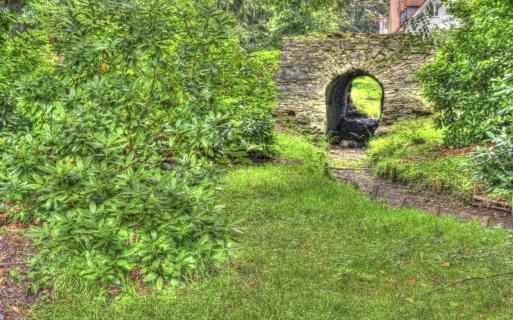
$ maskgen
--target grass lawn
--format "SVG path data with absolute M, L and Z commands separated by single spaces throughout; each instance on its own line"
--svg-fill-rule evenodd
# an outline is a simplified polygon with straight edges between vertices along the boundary
M 239 255 L 217 275 L 200 279 L 182 288 L 141 294 L 127 292 L 111 299 L 107 294 L 97 297 L 98 291 L 82 288 L 78 282 L 59 282 L 52 301 L 43 301 L 34 308 L 33 319 L 302 319 L 513 319 L 513 278 L 507 277 L 470 281 L 445 288 L 440 287 L 458 279 L 507 272 L 513 269 L 511 233 L 501 230 L 484 229 L 476 224 L 463 224 L 449 218 L 441 219 L 415 210 L 393 209 L 371 200 L 361 193 L 324 175 L 322 153 L 299 138 L 280 134 L 279 145 L 282 158 L 300 160 L 303 164 L 270 164 L 235 168 L 225 176 L 219 196 L 227 206 L 227 214 L 236 216 L 244 230 Z
M 381 109 L 382 89 L 378 82 L 376 82 L 373 78 L 366 76 L 362 76 L 355 79 L 352 84 L 353 85 L 351 94 L 355 105 L 357 109 L 365 113 L 370 117 L 375 118 L 380 118 L 381 114 Z
M 475 183 L 472 178 L 473 173 L 466 164 L 470 159 L 470 149 L 447 149 L 443 142 L 443 131 L 435 128 L 431 117 L 422 119 L 402 121 L 394 125 L 390 134 L 371 140 L 369 147 L 369 154 L 371 163 L 376 174 L 392 180 L 402 182 L 419 191 L 427 189 L 446 192 L 462 200 L 468 201 L 477 190 L 483 188 Z

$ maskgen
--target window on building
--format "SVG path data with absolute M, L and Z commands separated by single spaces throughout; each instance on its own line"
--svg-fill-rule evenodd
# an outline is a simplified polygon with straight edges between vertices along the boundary
M 407 18 L 411 17 L 412 16 L 416 13 L 419 8 L 420 7 L 415 6 L 411 6 L 407 8 Z
M 438 17 L 439 15 L 439 9 L 440 9 L 439 5 L 435 4 L 432 4 L 433 8 L 433 15 L 434 17 Z

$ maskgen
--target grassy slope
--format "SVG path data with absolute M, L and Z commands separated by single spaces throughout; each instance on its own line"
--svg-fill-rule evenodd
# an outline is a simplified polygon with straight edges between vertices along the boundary
M 442 130 L 435 129 L 430 118 L 402 121 L 395 125 L 391 134 L 370 141 L 369 152 L 370 158 L 374 171 L 381 176 L 408 184 L 412 187 L 421 190 L 428 189 L 447 192 L 463 200 L 469 200 L 472 196 L 476 187 L 472 180 L 472 173 L 465 164 L 469 159 L 469 154 L 455 154 L 447 153 L 443 143 L 443 134 Z
M 356 78 L 353 82 L 352 95 L 353 101 L 357 108 L 365 113 L 369 116 L 375 118 L 379 118 L 381 114 L 381 107 L 382 89 L 380 85 L 375 80 L 370 77 L 366 76 Z
M 236 168 L 224 178 L 224 188 L 220 193 L 229 213 L 238 217 L 247 231 L 241 240 L 243 248 L 237 258 L 218 275 L 200 280 L 182 289 L 143 295 L 125 294 L 115 299 L 92 299 L 91 293 L 80 293 L 80 286 L 72 290 L 69 285 L 57 290 L 53 303 L 41 303 L 34 312 L 35 319 L 364 319 L 509 319 L 513 317 L 512 282 L 506 278 L 470 282 L 428 294 L 421 295 L 441 284 L 465 277 L 491 274 L 511 270 L 510 233 L 500 230 L 486 230 L 474 224 L 462 224 L 451 219 L 439 219 L 418 211 L 393 209 L 370 200 L 362 194 L 325 176 L 319 152 L 299 138 L 281 135 L 278 139 L 283 158 L 303 160 L 304 165 L 282 165 L 274 164 Z

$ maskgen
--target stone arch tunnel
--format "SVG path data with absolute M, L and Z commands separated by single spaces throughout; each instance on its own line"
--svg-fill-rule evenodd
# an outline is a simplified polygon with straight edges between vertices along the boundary
M 353 140 L 359 142 L 363 142 L 369 139 L 374 133 L 380 123 L 380 119 L 372 119 L 358 110 L 354 104 L 351 97 L 351 92 L 352 82 L 357 78 L 361 76 L 367 76 L 372 78 L 381 86 L 381 113 L 383 112 L 384 96 L 384 88 L 380 81 L 371 74 L 363 70 L 348 70 L 345 74 L 335 77 L 328 86 L 326 90 L 326 130 L 328 135 L 340 138 L 334 141 L 341 140 Z
M 281 92 L 277 115 L 281 119 L 314 133 L 323 134 L 341 133 L 344 138 L 344 128 L 349 128 L 345 134 L 361 136 L 357 123 L 365 120 L 355 120 L 354 112 L 348 104 L 348 87 L 357 76 L 367 75 L 376 80 L 382 87 L 382 115 L 378 122 L 387 125 L 404 118 L 411 118 L 430 113 L 430 108 L 421 98 L 414 77 L 419 68 L 433 59 L 435 51 L 420 38 L 406 34 L 354 34 L 333 33 L 329 34 L 312 34 L 301 37 L 291 37 L 284 40 L 277 82 Z M 371 129 L 377 124 L 363 123 L 365 127 Z

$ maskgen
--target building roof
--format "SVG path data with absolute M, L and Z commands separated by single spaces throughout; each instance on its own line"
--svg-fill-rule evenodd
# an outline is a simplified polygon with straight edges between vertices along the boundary
M 426 0 L 417 10 L 411 18 L 415 18 L 419 16 L 427 7 L 432 1 L 433 0 Z

